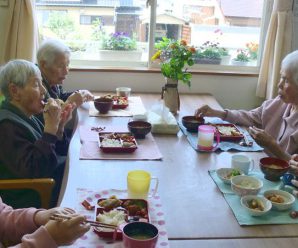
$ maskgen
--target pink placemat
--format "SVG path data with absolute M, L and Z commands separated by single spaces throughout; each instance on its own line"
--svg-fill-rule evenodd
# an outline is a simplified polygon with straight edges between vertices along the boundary
M 98 138 L 98 132 L 90 130 L 92 128 L 88 126 L 82 126 L 79 128 L 81 144 L 80 155 L 80 159 L 97 160 L 161 160 L 162 156 L 156 143 L 151 133 L 148 134 L 145 139 L 137 139 L 137 143 L 138 147 L 133 153 L 103 153 L 99 147 Z M 128 132 L 127 128 L 110 127 L 112 128 L 106 128 L 103 132 Z
M 107 198 L 115 194 L 118 198 L 123 199 L 127 198 L 127 192 L 120 190 L 104 190 L 99 192 L 95 192 L 91 190 L 83 189 L 77 189 L 78 204 L 76 207 L 76 211 L 86 216 L 88 220 L 95 220 L 95 214 L 94 210 L 86 210 L 80 203 L 85 200 L 87 200 L 92 204 L 90 205 L 95 205 L 98 198 Z M 164 212 L 163 211 L 160 197 L 157 195 L 154 197 L 148 199 L 149 208 L 149 212 L 151 223 L 155 225 L 159 230 L 159 237 L 157 245 L 157 248 L 168 248 L 169 244 L 167 232 L 165 226 Z M 91 229 L 90 231 L 80 238 L 73 244 L 68 247 L 85 248 L 124 248 L 122 241 L 118 241 L 113 243 L 109 243 L 105 240 L 96 235 Z
M 102 114 L 94 107 L 94 103 L 92 102 L 90 102 L 89 114 L 90 116 L 113 117 L 111 116 L 120 117 L 127 117 L 140 114 L 144 114 L 146 111 L 141 99 L 139 96 L 135 96 L 137 97 L 130 97 L 128 98 L 128 102 L 129 104 L 127 108 L 123 109 L 117 109 L 111 110 L 106 114 Z

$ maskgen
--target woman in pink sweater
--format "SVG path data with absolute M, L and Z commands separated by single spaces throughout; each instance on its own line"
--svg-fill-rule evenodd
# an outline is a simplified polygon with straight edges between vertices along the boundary
M 249 127 L 249 132 L 256 142 L 264 148 L 266 153 L 270 156 L 278 157 L 282 159 L 289 160 L 293 154 L 298 153 L 298 50 L 289 54 L 283 59 L 280 72 L 281 76 L 278 86 L 278 95 L 276 98 L 266 101 L 259 107 L 249 111 L 243 110 L 217 110 L 205 105 L 196 110 L 195 115 L 200 116 L 218 117 L 229 122 Z
M 1 243 L 18 244 L 12 247 L 20 248 L 25 247 L 54 248 L 63 245 L 67 245 L 72 243 L 90 229 L 89 224 L 84 224 L 85 216 L 75 214 L 73 210 L 68 208 L 55 208 L 47 210 L 31 208 L 18 209 L 14 210 L 9 206 L 3 203 L 0 197 L 0 246 L 2 248 Z M 71 216 L 70 220 L 57 221 L 49 220 L 52 215 L 58 213 Z

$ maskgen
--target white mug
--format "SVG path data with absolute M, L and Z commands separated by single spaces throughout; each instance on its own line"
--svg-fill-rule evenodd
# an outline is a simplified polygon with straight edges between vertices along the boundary
M 236 168 L 240 170 L 245 174 L 248 175 L 254 168 L 254 160 L 245 155 L 239 154 L 235 154 L 237 155 L 233 155 L 231 159 L 232 168 Z

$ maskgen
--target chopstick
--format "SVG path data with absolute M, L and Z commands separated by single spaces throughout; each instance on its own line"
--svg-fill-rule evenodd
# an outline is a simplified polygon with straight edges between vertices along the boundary
M 116 225 L 108 224 L 95 221 L 91 221 L 87 220 L 83 223 L 89 223 L 91 226 L 96 227 L 100 227 L 112 229 L 116 229 L 117 227 Z M 68 220 L 72 218 L 73 217 L 65 215 L 59 214 L 55 214 L 50 217 L 51 220 L 61 221 L 64 220 Z

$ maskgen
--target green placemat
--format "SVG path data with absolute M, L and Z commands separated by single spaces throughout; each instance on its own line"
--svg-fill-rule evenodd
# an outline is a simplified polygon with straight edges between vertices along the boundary
M 237 220 L 240 225 L 254 225 L 277 224 L 298 224 L 298 219 L 292 219 L 289 215 L 290 210 L 282 211 L 270 210 L 266 215 L 256 217 L 249 215 L 246 211 L 241 205 L 240 201 L 240 197 L 231 190 L 231 186 L 222 182 L 218 177 L 215 170 L 210 170 L 209 173 L 211 177 L 214 181 L 220 190 L 223 194 L 225 199 L 229 205 L 233 212 Z M 272 182 L 264 179 L 263 174 L 259 171 L 254 171 L 249 175 L 257 177 L 263 181 L 263 187 L 260 193 L 261 196 L 264 191 L 271 189 L 278 189 L 282 186 L 282 182 Z M 298 200 L 296 199 L 294 204 L 293 209 L 298 210 Z

